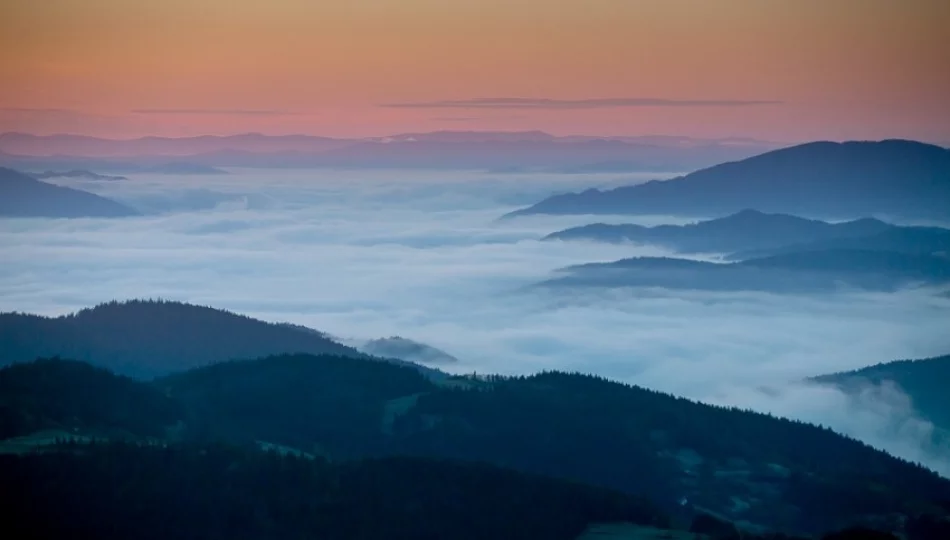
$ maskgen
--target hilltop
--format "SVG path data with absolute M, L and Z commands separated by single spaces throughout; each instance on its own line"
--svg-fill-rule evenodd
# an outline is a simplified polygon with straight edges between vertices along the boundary
M 330 354 L 351 357 L 364 357 L 363 353 L 334 341 L 319 332 L 283 324 L 270 323 L 218 309 L 170 301 L 133 300 L 126 302 L 111 302 L 71 314 L 53 318 L 17 313 L 0 313 L 0 365 L 31 360 L 40 357 L 58 356 L 87 361 L 123 374 L 139 377 L 157 376 L 180 370 L 241 358 L 254 358 L 271 354 L 290 353 Z M 437 371 L 417 366 L 431 375 Z
M 724 216 L 752 207 L 763 212 L 792 214 L 836 219 L 869 216 L 887 216 L 911 219 L 950 219 L 950 150 L 937 146 L 909 140 L 886 140 L 877 142 L 814 142 L 768 152 L 739 161 L 724 163 L 672 179 L 607 190 L 591 189 L 583 192 L 553 196 L 506 217 L 535 214 L 657 214 L 695 216 Z
M 542 239 L 571 241 L 580 240 L 617 243 L 628 242 L 661 246 L 683 253 L 730 253 L 742 250 L 758 250 L 802 243 L 864 237 L 902 228 L 874 219 L 862 219 L 841 223 L 831 223 L 784 214 L 769 214 L 749 209 L 725 217 L 683 225 L 662 225 L 651 227 L 630 224 L 612 225 L 600 223 L 571 228 L 549 234 Z

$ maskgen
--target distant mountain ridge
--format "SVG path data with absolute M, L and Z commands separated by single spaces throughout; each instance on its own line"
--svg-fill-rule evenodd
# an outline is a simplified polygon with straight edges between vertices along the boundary
M 596 189 L 550 197 L 530 207 L 512 213 L 505 217 L 535 214 L 659 214 L 697 216 L 723 216 L 750 208 L 769 213 L 783 213 L 836 219 L 872 216 L 891 216 L 910 219 L 950 219 L 950 150 L 937 146 L 908 140 L 886 140 L 877 142 L 815 142 L 771 151 L 739 161 L 724 163 L 672 179 L 602 191 Z
M 922 255 L 862 250 L 827 250 L 790 253 L 723 264 L 676 258 L 652 257 L 639 257 L 604 263 L 590 263 L 565 268 L 560 271 L 564 276 L 541 282 L 541 287 L 594 287 L 607 288 L 630 287 L 653 287 L 671 289 L 754 291 L 778 293 L 826 293 L 848 288 L 888 292 L 913 285 L 944 285 L 950 282 L 950 258 L 936 255 Z
M 742 250 L 756 250 L 817 241 L 868 236 L 900 228 L 879 220 L 866 218 L 842 223 L 830 223 L 783 214 L 768 214 L 754 210 L 747 209 L 726 217 L 684 225 L 662 225 L 651 227 L 630 224 L 614 225 L 600 223 L 576 227 L 549 234 L 542 240 L 586 240 L 618 243 L 627 241 L 637 243 L 657 245 L 685 253 L 730 253 Z
M 43 182 L 23 173 L 10 169 L 0 167 L 0 217 L 31 217 L 64 218 L 96 217 L 111 218 L 136 216 L 138 212 L 118 202 L 87 192 Z
M 437 131 L 357 139 L 340 139 L 303 135 L 273 136 L 253 134 L 175 138 L 156 137 L 122 140 L 113 140 L 75 135 L 38 136 L 19 133 L 0 134 L 0 157 L 3 163 L 22 168 L 85 168 L 115 171 L 126 171 L 171 161 L 218 167 L 396 167 L 491 169 L 542 167 L 553 171 L 568 170 L 604 162 L 622 162 L 635 169 L 662 172 L 690 170 L 725 161 L 744 158 L 775 147 L 775 142 L 726 139 L 699 139 L 684 137 L 649 137 L 556 136 L 537 131 Z
M 125 176 L 104 175 L 95 173 L 91 171 L 74 169 L 67 171 L 46 171 L 39 173 L 30 173 L 30 176 L 40 180 L 52 178 L 71 178 L 91 180 L 99 180 L 110 181 L 127 180 Z

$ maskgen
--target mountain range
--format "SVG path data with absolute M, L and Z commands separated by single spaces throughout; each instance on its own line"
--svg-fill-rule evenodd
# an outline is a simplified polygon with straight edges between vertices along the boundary
M 603 191 L 592 189 L 579 193 L 555 195 L 527 208 L 511 213 L 507 217 L 537 214 L 643 214 L 717 217 L 728 215 L 750 208 L 769 213 L 782 213 L 835 219 L 877 216 L 904 219 L 950 219 L 950 150 L 938 146 L 905 140 L 886 140 L 877 142 L 815 142 L 771 151 L 739 161 L 724 163 L 675 178 Z
M 938 248 L 950 249 L 950 229 L 895 226 L 876 219 L 869 218 L 839 223 L 831 223 L 783 214 L 772 214 L 746 209 L 730 216 L 684 225 L 662 225 L 651 227 L 629 224 L 609 224 L 599 223 L 567 229 L 546 235 L 542 240 L 579 240 L 618 243 L 626 242 L 655 245 L 683 253 L 726 253 L 764 251 L 796 245 L 803 246 L 799 251 L 809 250 L 808 245 L 830 249 L 857 238 L 862 240 L 856 243 L 868 249 L 878 247 L 868 238 L 879 238 L 881 234 L 899 231 L 906 241 L 901 243 L 889 243 L 881 242 L 882 246 L 912 249 L 933 238 Z M 891 233 L 886 239 L 893 239 L 895 235 Z M 924 251 L 930 253 L 941 249 Z
M 273 136 L 258 134 L 172 138 L 152 137 L 123 140 L 113 140 L 77 135 L 53 135 L 41 136 L 19 133 L 0 134 L 0 162 L 20 169 L 55 168 L 87 168 L 96 170 L 125 171 L 170 161 L 221 167 L 415 167 L 495 169 L 504 168 L 541 168 L 555 171 L 560 168 L 595 167 L 602 163 L 620 162 L 637 170 L 672 171 L 688 170 L 750 156 L 776 147 L 775 143 L 746 139 L 697 139 L 685 137 L 634 137 L 556 136 L 537 131 L 511 132 L 440 131 L 356 139 L 341 139 L 304 135 Z
M 37 217 L 60 218 L 95 217 L 126 217 L 138 215 L 135 210 L 117 202 L 88 192 L 50 184 L 14 170 L 0 167 L 0 217 Z
M 730 263 L 717 263 L 677 258 L 655 257 L 638 257 L 603 263 L 590 263 L 564 268 L 559 271 L 563 276 L 544 281 L 539 286 L 544 288 L 585 287 L 607 288 L 630 287 L 653 287 L 673 289 L 747 291 L 779 293 L 823 293 L 852 289 L 880 291 L 892 291 L 905 287 L 920 285 L 944 285 L 950 282 L 950 258 L 940 255 L 902 253 L 883 251 L 839 249 L 835 250 L 794 252 Z
M 53 178 L 66 178 L 86 180 L 95 180 L 110 181 L 127 180 L 125 176 L 104 175 L 98 174 L 87 170 L 75 169 L 67 171 L 46 171 L 38 173 L 30 173 L 31 176 L 39 180 L 43 180 Z

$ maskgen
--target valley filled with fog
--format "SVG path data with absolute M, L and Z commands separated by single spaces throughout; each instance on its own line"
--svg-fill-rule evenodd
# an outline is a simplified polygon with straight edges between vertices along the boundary
M 222 308 L 261 319 L 309 326 L 349 343 L 396 335 L 439 348 L 459 360 L 438 368 L 455 373 L 525 374 L 554 369 L 590 373 L 715 404 L 743 407 L 822 424 L 950 476 L 950 441 L 916 416 L 907 398 L 893 387 L 880 386 L 850 397 L 830 387 L 801 382 L 806 378 L 899 359 L 935 356 L 950 350 L 950 297 L 928 288 L 891 293 L 841 292 L 830 296 L 650 289 L 545 290 L 530 288 L 564 266 L 642 256 L 672 255 L 661 248 L 611 243 L 539 241 L 553 231 L 594 222 L 656 224 L 694 221 L 664 216 L 531 216 L 499 221 L 500 216 L 551 194 L 647 181 L 658 175 L 494 174 L 468 171 L 232 169 L 229 174 L 204 176 L 140 174 L 116 181 L 57 179 L 56 183 L 106 196 L 141 211 L 144 216 L 116 219 L 6 219 L 0 229 L 2 310 L 58 316 L 113 299 L 162 298 Z M 694 255 L 713 261 L 719 254 Z

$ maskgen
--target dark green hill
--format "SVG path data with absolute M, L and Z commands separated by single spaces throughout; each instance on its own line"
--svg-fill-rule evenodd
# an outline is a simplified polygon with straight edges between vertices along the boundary
M 836 385 L 847 391 L 859 392 L 868 384 L 879 385 L 888 381 L 894 383 L 911 398 L 914 408 L 925 418 L 931 421 L 939 428 L 950 431 L 950 389 L 947 384 L 950 380 L 950 355 L 924 359 L 910 360 L 902 360 L 884 363 L 857 370 L 815 377 L 814 381 Z
M 189 412 L 188 432 L 190 437 L 205 440 L 223 439 L 238 442 L 262 441 L 295 447 L 303 451 L 342 457 L 382 453 L 384 440 L 382 424 L 384 406 L 392 399 L 434 390 L 436 386 L 416 369 L 391 363 L 334 356 L 282 355 L 247 361 L 233 361 L 196 369 L 157 380 L 154 384 L 183 404 Z
M 379 539 L 459 540 L 512 539 L 575 540 L 589 525 L 600 522 L 627 522 L 666 527 L 667 519 L 648 503 L 622 493 L 480 465 L 411 458 L 392 458 L 337 464 L 225 446 L 182 447 L 141 447 L 122 445 L 66 446 L 61 451 L 25 456 L 0 456 L 1 488 L 4 508 L 3 530 L 23 539 L 84 538 L 121 538 L 126 540 L 201 539 L 253 540 L 266 539 L 374 540 Z
M 423 395 L 394 424 L 395 448 L 402 452 L 480 460 L 534 472 L 572 478 L 648 496 L 672 511 L 682 498 L 727 517 L 779 529 L 815 533 L 864 516 L 915 511 L 929 505 L 925 501 L 950 500 L 950 481 L 823 428 L 746 411 L 713 407 L 595 377 L 561 373 L 547 373 L 531 377 L 495 380 L 486 387 L 467 389 L 446 389 Z
M 117 376 L 106 370 L 79 361 L 48 359 L 0 368 L 0 439 L 25 435 L 42 430 L 61 430 L 114 437 L 127 435 L 135 438 L 166 437 L 167 429 L 184 418 L 181 406 L 152 385 L 124 377 Z
M 546 373 L 530 377 L 477 379 L 455 378 L 435 382 L 409 367 L 368 359 L 297 354 L 222 363 L 170 376 L 149 384 L 108 376 L 108 384 L 99 383 L 103 404 L 69 423 L 85 434 L 97 427 L 121 425 L 128 433 L 148 433 L 176 417 L 145 412 L 165 409 L 145 406 L 132 418 L 110 416 L 110 408 L 170 400 L 183 410 L 183 424 L 175 432 L 175 440 L 205 445 L 215 443 L 258 444 L 327 457 L 334 461 L 401 455 L 478 462 L 608 488 L 654 501 L 665 512 L 686 518 L 705 511 L 727 519 L 769 529 L 813 534 L 853 524 L 889 522 L 895 516 L 950 512 L 950 480 L 823 428 L 737 409 L 719 408 L 582 374 Z M 67 411 L 84 390 L 68 388 L 64 367 L 75 371 L 74 384 L 83 386 L 104 376 L 92 367 L 82 371 L 74 363 L 44 362 L 4 370 L 21 374 L 12 417 L 29 411 Z M 142 396 L 123 395 L 126 388 Z
M 157 385 L 184 405 L 188 415 L 186 436 L 197 440 L 266 441 L 337 459 L 403 454 L 477 461 L 617 489 L 654 500 L 668 511 L 679 511 L 681 498 L 730 518 L 795 532 L 819 532 L 872 515 L 933 509 L 935 501 L 950 500 L 950 481 L 826 429 L 740 410 L 717 408 L 584 375 L 552 373 L 527 378 L 455 379 L 434 383 L 411 369 L 393 364 L 346 358 L 287 355 L 252 361 L 238 361 L 197 369 L 156 381 Z
M 113 302 L 82 310 L 74 314 L 52 318 L 16 313 L 0 313 L 0 364 L 29 361 L 39 357 L 58 356 L 91 362 L 119 373 L 139 377 L 158 376 L 181 370 L 239 358 L 255 358 L 272 354 L 291 353 L 328 354 L 355 357 L 366 356 L 356 350 L 340 344 L 317 332 L 303 330 L 292 326 L 269 323 L 222 310 L 176 302 L 135 300 L 126 302 Z M 435 375 L 435 369 L 426 371 Z
M 950 217 L 950 150 L 938 146 L 907 140 L 886 140 L 877 142 L 814 142 L 772 151 L 739 161 L 720 164 L 677 178 L 602 191 L 593 189 L 582 192 L 552 196 L 528 208 L 512 213 L 509 217 L 533 214 L 654 214 L 696 216 L 725 216 L 751 207 L 764 212 L 814 216 L 835 219 L 880 215 L 911 219 L 945 219 Z

